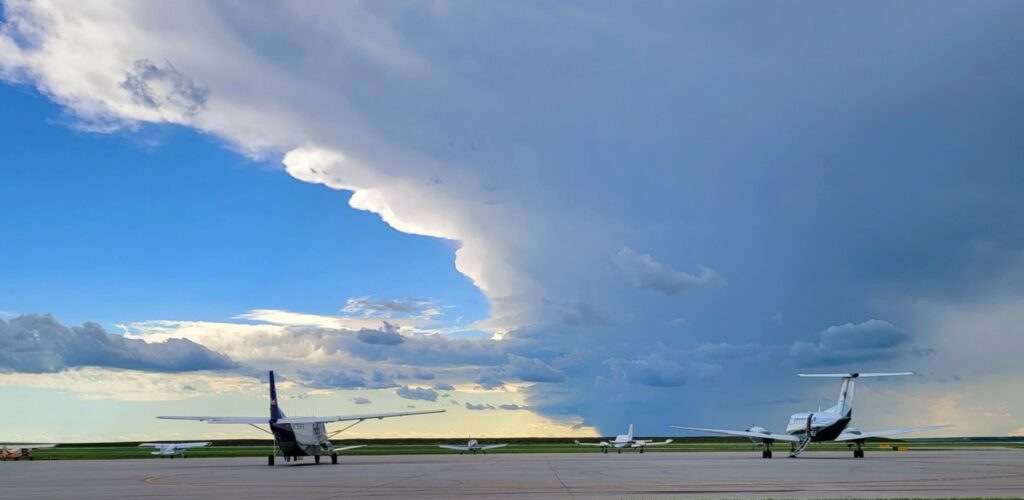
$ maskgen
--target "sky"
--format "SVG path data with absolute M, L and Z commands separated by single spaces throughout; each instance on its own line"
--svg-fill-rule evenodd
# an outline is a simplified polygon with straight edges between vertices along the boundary
M 255 431 L 153 420 L 159 414 L 264 414 L 266 370 L 278 371 L 288 414 L 447 409 L 446 414 L 364 424 L 347 436 L 608 436 L 634 423 L 641 434 L 666 435 L 670 424 L 741 428 L 753 422 L 778 431 L 790 413 L 832 404 L 836 383 L 796 379 L 797 372 L 915 371 L 914 377 L 860 383 L 855 423 L 861 429 L 952 423 L 955 435 L 1024 435 L 1024 403 L 1006 397 L 1021 381 L 1024 313 L 1024 116 L 1023 5 L 1018 2 L 584 2 L 268 2 L 256 10 L 242 2 L 190 2 L 188 7 L 127 2 L 7 2 L 0 23 L 0 228 L 0 396 L 21 408 L 0 417 L 9 439 L 64 441 L 256 436 Z

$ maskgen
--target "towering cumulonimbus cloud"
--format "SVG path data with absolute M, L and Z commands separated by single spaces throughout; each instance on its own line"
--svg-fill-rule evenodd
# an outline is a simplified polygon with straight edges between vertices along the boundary
M 351 192 L 350 206 L 375 213 L 398 231 L 456 240 L 455 266 L 479 287 L 491 303 L 491 316 L 477 325 L 502 341 L 412 339 L 397 331 L 366 332 L 355 342 L 309 328 L 299 338 L 346 348 L 355 357 L 413 364 L 425 358 L 478 366 L 477 382 L 496 387 L 509 380 L 531 381 L 529 407 L 550 414 L 580 415 L 603 428 L 662 425 L 670 416 L 705 425 L 724 415 L 745 426 L 750 411 L 782 418 L 792 401 L 759 395 L 792 391 L 792 372 L 801 366 L 899 365 L 945 381 L 958 340 L 950 329 L 933 327 L 923 304 L 942 304 L 941 311 L 984 309 L 972 300 L 1013 305 L 1024 290 L 999 278 L 1018 266 L 1024 247 L 1024 193 L 1019 166 L 1023 62 L 1023 36 L 1013 21 L 1024 18 L 1024 6 L 1010 3 L 961 3 L 939 10 L 913 4 L 895 12 L 883 5 L 672 4 L 655 6 L 573 4 L 420 3 L 263 3 L 261 7 L 219 2 L 176 5 L 118 1 L 102 2 L 5 1 L 0 46 L 0 73 L 8 81 L 32 85 L 68 110 L 81 128 L 101 132 L 153 123 L 178 124 L 214 135 L 249 157 L 279 159 L 293 178 Z M 973 365 L 977 385 L 1012 376 Z M 347 373 L 334 380 L 344 384 L 369 383 Z

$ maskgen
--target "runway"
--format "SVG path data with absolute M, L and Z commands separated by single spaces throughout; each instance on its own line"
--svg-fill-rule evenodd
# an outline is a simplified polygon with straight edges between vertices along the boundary
M 148 459 L 137 460 L 0 462 L 0 490 L 5 498 L 156 498 L 176 496 L 229 499 L 434 498 L 467 497 L 534 499 L 613 498 L 780 498 L 1003 497 L 1024 496 L 1024 450 L 987 449 L 964 451 L 869 452 L 865 459 L 853 459 L 849 453 L 812 452 L 795 459 L 785 457 L 763 460 L 758 453 L 722 452 L 718 453 L 524 454 L 388 456 L 344 456 L 338 465 L 313 465 L 312 460 L 268 468 L 265 458 Z

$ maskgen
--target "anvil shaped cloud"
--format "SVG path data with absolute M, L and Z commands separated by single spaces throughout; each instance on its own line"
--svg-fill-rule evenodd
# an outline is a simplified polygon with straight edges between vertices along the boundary
M 537 380 L 529 406 L 553 413 L 576 414 L 609 429 L 629 422 L 654 427 L 685 412 L 694 421 L 725 414 L 734 417 L 761 393 L 788 391 L 794 361 L 788 347 L 829 326 L 880 318 L 901 325 L 923 325 L 914 298 L 964 299 L 976 284 L 1000 275 L 1024 246 L 1024 192 L 1019 167 L 1022 94 L 1020 3 L 959 3 L 940 10 L 912 4 L 895 12 L 886 5 L 681 3 L 660 5 L 545 3 L 264 3 L 259 10 L 238 2 L 193 3 L 188 9 L 159 3 L 8 1 L 0 44 L 0 71 L 6 79 L 33 85 L 73 114 L 84 129 L 103 131 L 152 123 L 179 124 L 217 136 L 247 156 L 280 159 L 293 178 L 351 192 L 350 206 L 374 212 L 398 231 L 459 241 L 455 265 L 483 291 L 492 305 L 490 318 L 478 325 L 515 348 L 454 344 L 377 332 L 343 338 L 347 350 L 330 350 L 337 337 L 305 326 L 302 339 L 327 348 L 312 352 L 412 363 L 424 355 L 481 368 L 480 380 L 517 373 Z M 911 330 L 889 340 L 929 346 L 936 332 Z M 762 398 L 768 414 L 784 415 L 779 396 Z M 823 334 L 810 357 L 846 338 Z M 887 362 L 926 363 L 929 357 L 895 353 Z M 845 356 L 813 364 L 883 361 Z M 232 340 L 209 338 L 208 348 Z

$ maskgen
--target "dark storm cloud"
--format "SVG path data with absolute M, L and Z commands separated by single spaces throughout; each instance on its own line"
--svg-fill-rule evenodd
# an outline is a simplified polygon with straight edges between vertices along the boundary
M 526 382 L 533 382 L 548 383 L 561 382 L 565 380 L 565 374 L 561 371 L 554 368 L 540 359 L 526 357 L 508 354 L 508 362 L 504 369 L 505 375 Z
M 638 253 L 630 248 L 624 246 L 615 257 L 615 262 L 619 268 L 636 286 L 672 295 L 695 289 L 725 284 L 725 280 L 715 271 L 703 265 L 698 265 L 699 275 L 693 275 L 679 271 L 653 259 L 650 255 Z
M 891 359 L 907 353 L 906 346 L 913 339 L 909 334 L 882 320 L 873 319 L 857 324 L 850 323 L 830 327 L 819 333 L 819 343 L 795 342 L 790 351 L 790 355 L 798 365 L 811 367 L 843 365 L 851 363 Z
M 87 366 L 118 368 L 163 372 L 180 372 L 198 370 L 217 370 L 240 368 L 228 357 L 186 339 L 171 339 L 162 343 L 150 343 L 137 339 L 130 339 L 106 332 L 99 324 L 87 323 L 77 327 L 66 327 L 49 315 L 23 315 L 7 321 L 0 320 L 0 370 L 37 373 L 61 371 L 68 368 Z

